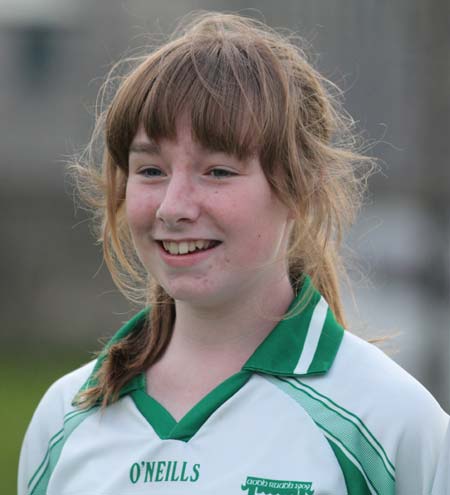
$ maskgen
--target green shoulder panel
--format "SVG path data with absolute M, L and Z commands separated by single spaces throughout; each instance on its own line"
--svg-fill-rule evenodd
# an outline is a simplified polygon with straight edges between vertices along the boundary
M 395 468 L 384 448 L 360 418 L 305 383 L 299 379 L 286 379 L 267 376 L 266 379 L 291 397 L 312 419 L 327 439 L 336 455 L 338 461 L 343 471 L 344 477 L 349 485 L 354 491 L 349 491 L 349 495 L 358 495 L 372 492 L 363 492 L 364 483 L 375 493 L 385 495 L 395 495 Z
M 29 495 L 46 495 L 49 482 L 52 474 L 56 466 L 64 446 L 70 436 L 73 432 L 84 420 L 98 409 L 98 407 L 94 407 L 84 410 L 76 410 L 69 413 L 65 416 L 63 428 L 55 434 L 49 441 L 48 448 L 43 460 L 30 480 L 28 484 Z

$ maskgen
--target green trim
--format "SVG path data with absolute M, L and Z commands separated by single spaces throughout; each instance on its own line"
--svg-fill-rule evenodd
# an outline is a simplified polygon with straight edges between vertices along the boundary
M 294 399 L 314 421 L 327 437 L 331 436 L 344 447 L 349 454 L 360 463 L 361 473 L 374 488 L 376 492 L 385 495 L 393 495 L 395 491 L 395 480 L 391 461 L 386 462 L 384 450 L 379 448 L 379 443 L 374 445 L 373 436 L 361 420 L 354 415 L 335 405 L 327 398 L 327 402 L 317 397 L 316 391 L 310 387 L 306 388 L 302 382 L 295 380 L 295 385 L 290 381 L 279 378 L 267 377 L 267 379 Z
M 354 468 L 358 470 L 360 474 L 365 481 L 367 486 L 376 491 L 376 493 L 381 493 L 376 490 L 374 485 L 367 477 L 367 475 L 357 457 L 355 452 L 350 451 L 342 442 L 339 438 L 322 425 L 323 426 L 319 426 L 324 435 L 327 439 L 329 443 L 334 442 L 341 450 L 341 452 L 354 467 Z
M 359 430 L 364 430 L 364 434 L 369 437 L 378 447 L 382 454 L 383 459 L 385 464 L 390 471 L 393 477 L 395 476 L 395 467 L 389 458 L 385 450 L 381 444 L 368 428 L 366 426 L 360 418 L 350 411 L 337 404 L 337 403 L 330 398 L 322 394 L 318 391 L 300 380 L 295 380 L 298 384 L 310 390 L 314 394 L 320 397 L 324 402 L 328 402 L 331 407 L 333 407 L 342 414 L 351 416 L 353 422 L 359 425 Z
M 176 420 L 173 417 L 161 404 L 146 393 L 145 390 L 136 390 L 131 393 L 131 396 L 137 408 L 150 424 L 161 439 L 170 437 L 170 433 L 174 428 L 176 424 Z
M 41 463 L 28 483 L 28 488 L 30 488 L 33 483 L 35 479 L 39 474 L 44 465 L 47 463 L 50 451 L 55 443 L 60 440 L 64 433 L 64 427 L 51 437 L 48 443 L 48 448 L 46 454 L 43 459 Z M 79 409 L 68 413 L 64 416 L 63 423 L 64 424 L 74 416 L 80 413 Z
M 188 442 L 197 432 L 213 413 L 246 384 L 252 373 L 245 371 L 240 371 L 230 377 L 215 388 L 203 398 L 177 423 L 171 414 L 157 401 L 148 395 L 144 390 L 134 391 L 131 394 L 136 406 L 152 427 L 160 438 L 164 440 L 169 439 L 174 439 Z
M 30 491 L 30 495 L 46 495 L 48 485 L 49 481 L 58 461 L 65 443 L 74 430 L 82 423 L 85 418 L 91 415 L 98 408 L 94 407 L 89 409 L 80 411 L 73 411 L 65 416 L 63 428 L 59 431 L 50 439 L 47 451 L 42 462 L 30 480 L 28 487 Z M 31 489 L 33 482 L 37 477 L 37 481 Z
M 53 444 L 56 443 L 56 437 L 60 437 L 64 434 L 62 428 L 61 430 L 51 437 L 48 443 L 48 448 L 44 457 L 41 463 L 36 470 L 34 474 L 28 483 L 28 490 L 31 487 L 35 479 L 41 471 L 48 461 L 49 453 L 52 448 L 53 448 Z M 59 440 L 61 438 L 58 438 L 58 442 Z
M 287 376 L 291 377 L 312 374 L 325 373 L 332 365 L 342 340 L 344 330 L 337 322 L 331 312 L 328 311 L 314 357 L 306 373 L 294 373 L 303 351 L 314 310 L 321 299 L 321 295 L 311 284 L 310 277 L 305 277 L 300 293 L 292 302 L 287 313 L 295 309 L 303 298 L 309 302 L 301 312 L 279 322 L 244 365 L 243 369 L 278 376 Z
M 344 330 L 336 321 L 333 315 L 328 311 L 311 364 L 306 372 L 296 373 L 295 369 L 300 360 L 303 350 L 314 310 L 321 299 L 321 294 L 312 285 L 310 277 L 305 275 L 302 281 L 301 290 L 289 307 L 287 314 L 293 312 L 295 316 L 289 316 L 279 322 L 244 365 L 242 371 L 256 372 L 278 376 L 294 377 L 327 372 L 334 360 L 342 340 Z M 125 338 L 132 332 L 141 329 L 148 319 L 150 308 L 146 308 L 138 313 L 117 332 L 105 347 L 99 356 L 91 374 L 75 397 L 73 404 L 77 405 L 78 394 L 98 384 L 97 374 L 103 363 L 111 346 Z M 121 389 L 119 396 L 120 397 L 142 388 L 141 380 L 135 377 Z M 300 312 L 296 309 L 299 305 L 303 307 Z
M 327 438 L 330 445 L 341 468 L 346 483 L 347 495 L 371 495 L 371 491 L 359 469 L 352 463 L 336 443 L 331 440 L 332 439 Z
M 344 330 L 337 322 L 334 315 L 330 309 L 328 309 L 327 314 L 322 331 L 313 360 L 308 369 L 307 374 L 313 374 L 322 372 L 330 368 L 336 356 L 344 335 Z
M 140 374 L 135 376 L 126 384 L 124 386 L 121 390 L 119 396 L 120 397 L 133 392 L 133 391 L 145 389 L 146 384 L 145 383 L 145 376 L 144 374 Z
M 34 480 L 39 473 L 41 469 L 46 462 L 49 455 L 49 452 L 56 441 L 56 438 L 63 435 L 64 429 L 64 424 L 70 419 L 84 411 L 76 410 L 71 411 L 66 414 L 63 419 L 63 427 L 55 434 L 51 437 L 48 443 L 48 448 L 45 456 L 41 463 L 28 483 L 28 489 L 32 485 Z

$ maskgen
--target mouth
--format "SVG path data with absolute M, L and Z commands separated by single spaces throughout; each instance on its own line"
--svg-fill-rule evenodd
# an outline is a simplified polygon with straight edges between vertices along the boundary
M 201 251 L 206 251 L 212 249 L 222 243 L 221 241 L 213 240 L 187 240 L 185 241 L 157 241 L 166 253 L 177 256 L 181 256 L 190 254 Z

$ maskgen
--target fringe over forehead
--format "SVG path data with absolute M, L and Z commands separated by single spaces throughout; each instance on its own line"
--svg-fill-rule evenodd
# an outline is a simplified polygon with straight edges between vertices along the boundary
M 136 68 L 124 78 L 108 110 L 106 120 L 106 146 L 117 166 L 127 174 L 129 148 L 139 126 L 143 125 L 148 136 L 153 140 L 175 138 L 177 119 L 184 115 L 190 118 L 194 140 L 208 149 L 230 153 L 242 159 L 256 153 L 261 160 L 266 175 L 287 156 L 286 146 L 298 128 L 299 108 L 299 91 L 311 100 L 321 95 L 320 87 L 311 92 L 297 82 L 303 63 L 307 69 L 302 75 L 302 80 L 315 71 L 301 57 L 298 49 L 277 34 L 269 31 L 256 21 L 232 15 L 206 14 L 197 18 L 170 42 L 144 58 Z M 324 109 L 319 100 L 314 124 L 323 137 L 329 132 L 321 126 Z M 315 103 L 309 100 L 308 104 L 311 108 Z

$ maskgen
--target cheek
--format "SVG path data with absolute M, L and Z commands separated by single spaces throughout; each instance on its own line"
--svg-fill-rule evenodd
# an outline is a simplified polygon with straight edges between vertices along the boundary
M 131 229 L 134 230 L 140 225 L 143 224 L 145 218 L 144 213 L 144 208 L 142 208 L 142 205 L 135 201 L 131 200 L 126 200 L 126 214 L 128 223 Z
M 152 224 L 156 213 L 157 205 L 153 198 L 147 194 L 139 194 L 139 190 L 131 187 L 127 188 L 126 203 L 125 205 L 128 224 L 132 232 L 139 232 L 140 229 L 147 228 Z
M 275 202 L 267 202 L 261 207 L 253 211 L 253 215 L 248 217 L 247 226 L 243 226 L 242 235 L 246 240 L 248 248 L 249 256 L 265 258 L 269 259 L 275 256 L 283 256 L 287 244 L 288 230 L 287 226 L 288 224 L 287 213 Z
M 246 266 L 250 266 L 261 261 L 270 260 L 282 253 L 285 226 L 279 218 L 271 222 L 254 215 L 246 217 L 244 222 L 241 213 L 241 217 L 236 219 L 235 228 L 233 232 L 232 254 L 230 259 L 240 259 L 239 264 Z

